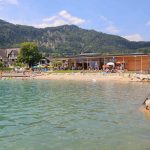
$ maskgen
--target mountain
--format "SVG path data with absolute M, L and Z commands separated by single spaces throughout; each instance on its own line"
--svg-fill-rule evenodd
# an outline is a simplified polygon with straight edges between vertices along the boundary
M 88 30 L 82 29 L 74 25 L 65 25 L 57 27 L 50 27 L 42 29 L 32 27 L 32 26 L 17 25 L 1 20 L 0 21 L 0 48 L 3 48 L 18 47 L 20 43 L 30 41 L 36 42 L 39 46 L 41 51 L 55 55 L 65 55 L 72 54 L 74 55 L 79 54 L 82 52 L 86 52 L 86 53 L 90 52 L 99 53 L 123 53 L 144 52 L 150 52 L 150 42 L 132 42 L 125 39 L 119 36 L 107 34 L 93 30 Z

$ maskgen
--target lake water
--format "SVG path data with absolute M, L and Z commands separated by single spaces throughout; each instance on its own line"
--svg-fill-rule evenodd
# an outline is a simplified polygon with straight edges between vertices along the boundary
M 7 81 L 0 81 L 0 150 L 150 150 L 150 118 L 139 111 L 139 109 L 145 97 L 150 91 L 150 84 L 144 83 L 133 83 L 103 82 L 93 82 L 53 81 L 20 81 L 11 80 Z

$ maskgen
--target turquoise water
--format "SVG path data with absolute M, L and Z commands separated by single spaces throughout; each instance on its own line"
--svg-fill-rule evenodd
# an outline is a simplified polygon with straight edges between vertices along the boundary
M 139 111 L 139 108 L 150 88 L 150 85 L 146 83 L 128 83 L 106 82 L 83 82 L 61 81 L 20 81 L 10 80 L 8 81 L 0 81 L 0 150 L 136 150 L 149 150 L 150 146 L 149 142 L 150 136 L 150 118 Z

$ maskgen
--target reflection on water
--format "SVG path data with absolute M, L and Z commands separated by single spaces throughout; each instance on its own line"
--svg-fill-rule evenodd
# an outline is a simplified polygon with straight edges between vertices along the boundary
M 139 150 L 143 149 L 146 150 L 150 149 L 149 141 L 150 135 L 150 119 L 144 116 L 144 114 L 139 111 L 139 109 L 145 97 L 149 91 L 150 85 L 146 83 L 133 83 L 101 82 L 94 82 L 46 81 L 0 81 L 0 150 L 76 150 L 100 150 L 98 149 L 108 150 L 112 149 L 119 150 L 132 150 L 134 149 Z

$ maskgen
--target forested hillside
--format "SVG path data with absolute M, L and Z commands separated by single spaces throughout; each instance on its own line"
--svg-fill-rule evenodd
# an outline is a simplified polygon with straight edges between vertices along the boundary
M 85 30 L 73 25 L 67 25 L 56 27 L 52 27 L 41 29 L 35 28 L 30 26 L 16 25 L 0 20 L 0 48 L 4 48 L 17 47 L 23 42 L 31 41 L 36 42 L 39 46 L 41 51 L 55 55 L 61 56 L 64 55 L 70 55 L 68 54 L 75 55 L 79 54 L 82 52 L 111 53 L 123 53 L 144 52 L 150 52 L 150 42 L 132 42 L 118 36 L 106 34 L 101 32 L 99 32 L 92 30 Z

